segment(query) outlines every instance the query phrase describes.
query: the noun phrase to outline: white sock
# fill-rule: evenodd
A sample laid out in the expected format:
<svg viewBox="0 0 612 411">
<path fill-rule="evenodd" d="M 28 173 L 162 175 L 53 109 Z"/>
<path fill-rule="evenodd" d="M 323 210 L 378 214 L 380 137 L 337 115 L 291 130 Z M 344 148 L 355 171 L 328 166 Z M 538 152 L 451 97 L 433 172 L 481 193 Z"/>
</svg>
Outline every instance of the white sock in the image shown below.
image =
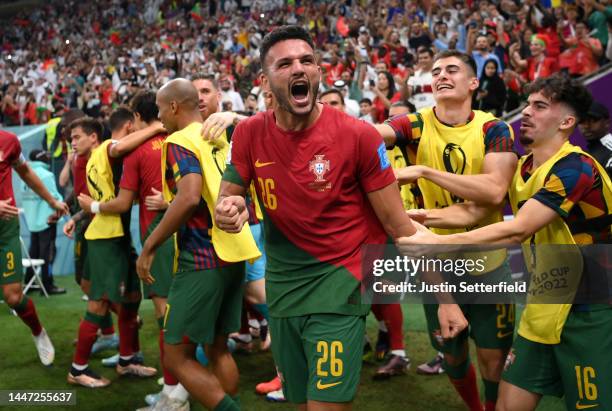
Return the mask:
<svg viewBox="0 0 612 411">
<path fill-rule="evenodd" d="M 176 387 L 169 395 L 170 398 L 180 400 L 178 401 L 184 402 L 188 400 L 189 394 L 187 390 L 179 383 Z"/>
<path fill-rule="evenodd" d="M 391 354 L 394 355 L 406 358 L 406 355 L 405 350 L 403 349 L 399 349 L 401 350 L 393 350 L 392 349 Z"/>
<path fill-rule="evenodd" d="M 176 385 L 172 385 L 164 384 L 162 391 L 162 393 L 166 395 L 166 396 L 170 396 L 171 392 L 178 386 Z"/>
<path fill-rule="evenodd" d="M 384 332 L 388 332 L 388 330 L 384 321 L 380 321 L 378 322 L 379 326 L 379 330 Z"/>
<path fill-rule="evenodd" d="M 439 356 L 443 358 L 444 358 L 444 353 L 440 352 L 438 352 L 438 356 Z"/>
<path fill-rule="evenodd" d="M 246 343 L 248 343 L 252 342 L 252 336 L 249 334 L 240 334 L 238 335 L 240 342 Z"/>
<path fill-rule="evenodd" d="M 127 361 L 131 360 L 134 356 L 133 353 L 132 355 L 126 356 L 120 356 L 120 359 L 126 361 Z"/>
<path fill-rule="evenodd" d="M 81 371 L 85 370 L 88 366 L 88 364 L 81 365 L 74 363 L 72 363 L 72 367 L 79 371 Z"/>
</svg>

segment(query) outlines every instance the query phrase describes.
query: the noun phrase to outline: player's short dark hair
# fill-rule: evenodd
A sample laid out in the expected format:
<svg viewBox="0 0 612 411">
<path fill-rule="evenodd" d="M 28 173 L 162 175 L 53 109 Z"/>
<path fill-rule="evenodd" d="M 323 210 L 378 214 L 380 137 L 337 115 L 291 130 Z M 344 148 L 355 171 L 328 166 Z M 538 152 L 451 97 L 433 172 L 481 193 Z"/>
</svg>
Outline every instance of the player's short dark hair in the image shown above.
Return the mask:
<svg viewBox="0 0 612 411">
<path fill-rule="evenodd" d="M 75 128 L 80 127 L 86 134 L 90 134 L 95 133 L 99 142 L 103 142 L 104 127 L 102 123 L 98 120 L 90 117 L 81 117 L 71 122 L 68 126 L 68 133 L 71 133 Z"/>
<path fill-rule="evenodd" d="M 158 108 L 156 104 L 156 93 L 150 90 L 141 90 L 135 94 L 132 98 L 130 102 L 130 108 L 133 113 L 138 113 L 140 117 L 144 122 L 149 123 L 157 119 L 158 117 Z"/>
<path fill-rule="evenodd" d="M 546 78 L 540 78 L 531 83 L 526 86 L 525 91 L 528 94 L 539 92 L 554 102 L 564 104 L 570 107 L 577 117 L 578 122 L 584 118 L 588 112 L 593 100 L 592 96 L 588 89 L 578 81 L 562 75 L 557 74 Z"/>
<path fill-rule="evenodd" d="M 324 96 L 332 94 L 335 94 L 339 96 L 341 100 L 343 105 L 344 105 L 344 97 L 341 92 L 341 91 L 335 88 L 332 88 L 328 89 L 319 94 L 319 100 L 321 100 Z"/>
<path fill-rule="evenodd" d="M 461 52 L 456 50 L 445 50 L 436 54 L 434 58 L 434 63 L 441 59 L 453 57 L 457 58 L 460 60 L 470 68 L 474 76 L 478 75 L 477 74 L 477 66 L 475 61 L 472 56 L 466 53 Z"/>
<path fill-rule="evenodd" d="M 294 25 L 287 25 L 279 27 L 264 36 L 260 50 L 260 62 L 264 71 L 266 71 L 267 66 L 265 63 L 266 58 L 269 51 L 275 44 L 282 41 L 296 39 L 305 41 L 314 51 L 315 47 L 313 40 L 307 31 L 302 27 Z"/>
<path fill-rule="evenodd" d="M 213 74 L 205 73 L 197 73 L 192 76 L 191 77 L 191 81 L 200 80 L 206 80 L 210 81 L 215 89 L 219 89 L 218 82 Z"/>
<path fill-rule="evenodd" d="M 133 113 L 125 106 L 121 106 L 112 112 L 109 118 L 109 125 L 111 132 L 117 131 L 122 127 L 129 121 L 133 121 L 134 117 Z"/>
</svg>

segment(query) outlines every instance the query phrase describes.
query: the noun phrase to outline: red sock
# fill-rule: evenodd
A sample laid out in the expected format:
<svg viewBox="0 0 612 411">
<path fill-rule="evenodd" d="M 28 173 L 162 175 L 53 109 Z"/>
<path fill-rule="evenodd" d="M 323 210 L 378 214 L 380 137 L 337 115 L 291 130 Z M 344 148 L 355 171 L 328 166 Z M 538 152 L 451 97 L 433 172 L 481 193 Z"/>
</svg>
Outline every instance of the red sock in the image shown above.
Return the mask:
<svg viewBox="0 0 612 411">
<path fill-rule="evenodd" d="M 122 305 L 118 317 L 119 339 L 119 350 L 120 356 L 130 356 L 134 354 L 135 338 L 137 334 L 137 310 L 134 310 L 127 305 Z"/>
<path fill-rule="evenodd" d="M 136 318 L 136 325 L 134 328 L 133 343 L 132 348 L 134 353 L 136 353 L 140 352 L 139 333 L 139 329 L 138 318 Z"/>
<path fill-rule="evenodd" d="M 23 322 L 31 329 L 32 335 L 37 336 L 42 332 L 42 327 L 38 318 L 34 304 L 32 300 L 25 296 L 23 296 L 21 303 L 17 307 L 13 307 Z"/>
<path fill-rule="evenodd" d="M 404 350 L 403 319 L 403 315 L 400 304 L 395 304 L 386 304 L 381 306 L 383 316 L 388 332 L 391 350 Z"/>
<path fill-rule="evenodd" d="M 178 381 L 174 375 L 168 371 L 164 364 L 164 334 L 163 330 L 160 330 L 158 339 L 160 352 L 160 357 L 162 368 L 164 380 L 164 384 L 169 385 L 177 385 Z"/>
<path fill-rule="evenodd" d="M 97 338 L 97 332 L 99 325 L 86 319 L 83 319 L 80 324 L 79 328 L 78 337 L 75 354 L 73 360 L 73 362 L 79 365 L 86 365 L 88 362 L 92 347 Z"/>
<path fill-rule="evenodd" d="M 488 400 L 486 400 L 485 405 L 485 411 L 495 411 L 496 403 L 496 402 Z"/>
<path fill-rule="evenodd" d="M 382 308 L 382 304 L 372 304 L 371 306 L 371 310 L 375 317 L 377 321 L 382 321 L 383 319 Z"/>
<path fill-rule="evenodd" d="M 109 336 L 115 334 L 115 329 L 113 325 L 109 326 L 111 327 L 106 327 L 101 329 L 101 331 L 102 335 Z"/>
<path fill-rule="evenodd" d="M 480 400 L 476 378 L 475 370 L 472 363 L 470 364 L 466 376 L 460 379 L 454 379 L 449 377 L 449 379 L 454 386 L 456 390 L 468 406 L 471 411 L 482 411 L 483 408 Z"/>
</svg>

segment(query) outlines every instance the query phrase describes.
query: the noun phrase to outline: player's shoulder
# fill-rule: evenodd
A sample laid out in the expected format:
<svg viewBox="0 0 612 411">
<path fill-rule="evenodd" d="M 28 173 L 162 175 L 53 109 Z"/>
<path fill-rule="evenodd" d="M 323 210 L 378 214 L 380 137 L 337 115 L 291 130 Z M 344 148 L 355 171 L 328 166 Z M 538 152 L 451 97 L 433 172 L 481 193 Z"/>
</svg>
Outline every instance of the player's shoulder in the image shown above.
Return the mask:
<svg viewBox="0 0 612 411">
<path fill-rule="evenodd" d="M 232 138 L 237 134 L 248 133 L 253 134 L 253 137 L 264 133 L 252 133 L 252 131 L 259 130 L 267 127 L 270 123 L 270 121 L 274 122 L 273 114 L 273 110 L 268 110 L 263 112 L 259 112 L 254 115 L 247 118 L 239 122 L 234 131 Z"/>
<path fill-rule="evenodd" d="M 12 145 L 17 145 L 19 144 L 19 140 L 17 136 L 13 133 L 4 130 L 0 130 L 0 141 L 4 147 L 9 147 Z"/>
</svg>

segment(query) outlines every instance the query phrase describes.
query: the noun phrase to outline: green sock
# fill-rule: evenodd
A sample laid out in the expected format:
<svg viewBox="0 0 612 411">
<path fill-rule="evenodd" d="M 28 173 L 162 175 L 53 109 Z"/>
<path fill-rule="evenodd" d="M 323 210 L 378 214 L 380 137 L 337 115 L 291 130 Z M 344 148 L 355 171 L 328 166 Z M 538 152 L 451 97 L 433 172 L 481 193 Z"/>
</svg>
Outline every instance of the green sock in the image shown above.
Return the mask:
<svg viewBox="0 0 612 411">
<path fill-rule="evenodd" d="M 106 315 L 103 318 L 102 316 L 102 321 L 100 325 L 102 329 L 109 328 L 113 326 L 112 316 L 110 311 L 108 311 Z"/>
<path fill-rule="evenodd" d="M 97 325 L 99 328 L 103 322 L 104 318 L 103 316 L 97 315 L 87 311 L 84 318 L 87 321 Z"/>
<path fill-rule="evenodd" d="M 214 411 L 240 411 L 240 409 L 238 405 L 234 402 L 230 396 L 226 394 L 221 401 L 217 404 L 213 410 Z"/>
<path fill-rule="evenodd" d="M 493 381 L 487 380 L 483 378 L 482 380 L 484 385 L 485 399 L 485 400 L 490 401 L 494 403 L 497 401 L 498 395 L 498 391 L 499 383 Z"/>
<path fill-rule="evenodd" d="M 240 402 L 240 397 L 237 393 L 237 395 L 231 397 L 232 399 L 238 407 L 239 409 L 241 405 Z"/>
</svg>

